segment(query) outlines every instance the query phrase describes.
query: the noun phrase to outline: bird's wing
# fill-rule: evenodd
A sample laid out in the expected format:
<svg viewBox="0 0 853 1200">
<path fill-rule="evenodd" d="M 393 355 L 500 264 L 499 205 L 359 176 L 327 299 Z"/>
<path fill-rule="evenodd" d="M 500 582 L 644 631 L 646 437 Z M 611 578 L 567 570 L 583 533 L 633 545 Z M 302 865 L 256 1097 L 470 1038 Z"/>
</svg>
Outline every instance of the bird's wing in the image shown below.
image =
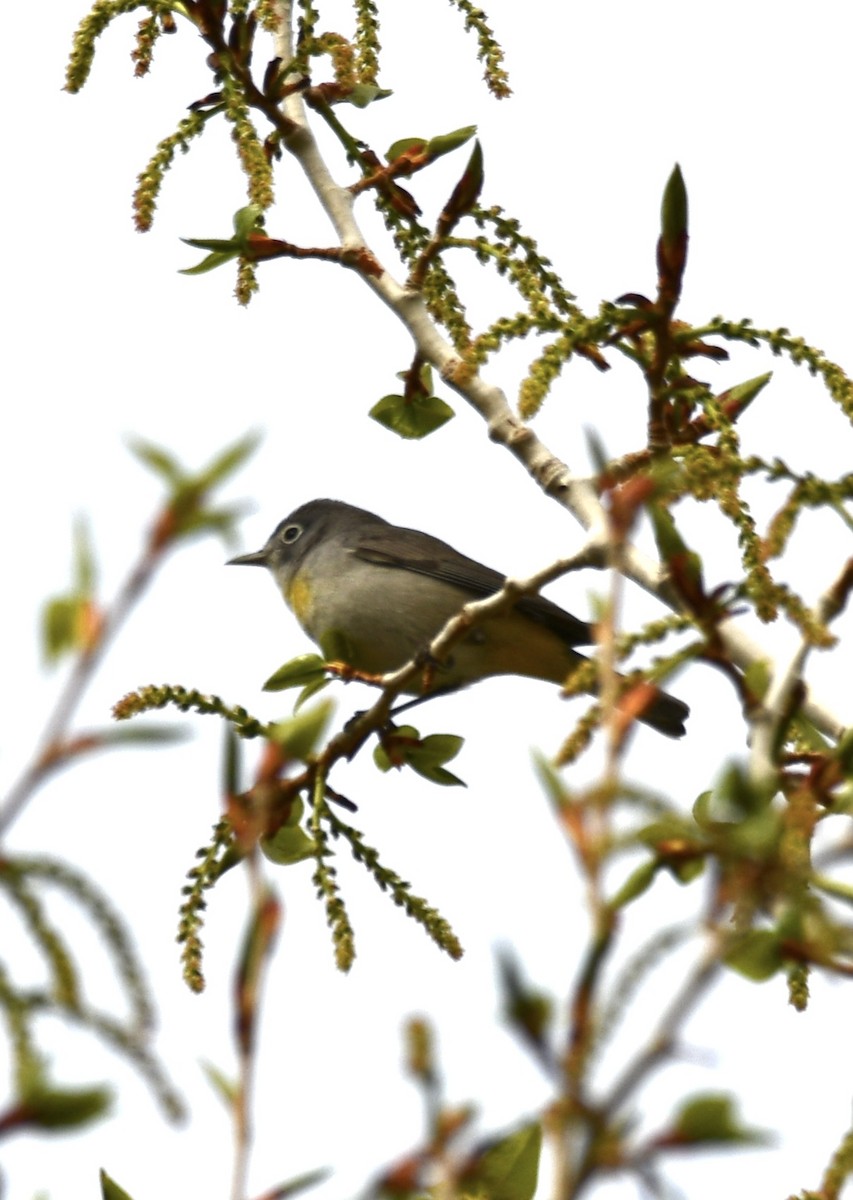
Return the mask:
<svg viewBox="0 0 853 1200">
<path fill-rule="evenodd" d="M 456 551 L 441 540 L 415 530 L 393 527 L 394 549 L 389 549 L 388 528 L 361 535 L 351 551 L 361 560 L 392 569 L 409 570 L 460 588 L 473 598 L 482 598 L 498 592 L 505 582 L 505 576 Z M 575 617 L 544 597 L 536 595 L 523 597 L 516 602 L 515 610 L 553 632 L 571 646 L 591 644 L 595 639 L 591 624 Z"/>
</svg>

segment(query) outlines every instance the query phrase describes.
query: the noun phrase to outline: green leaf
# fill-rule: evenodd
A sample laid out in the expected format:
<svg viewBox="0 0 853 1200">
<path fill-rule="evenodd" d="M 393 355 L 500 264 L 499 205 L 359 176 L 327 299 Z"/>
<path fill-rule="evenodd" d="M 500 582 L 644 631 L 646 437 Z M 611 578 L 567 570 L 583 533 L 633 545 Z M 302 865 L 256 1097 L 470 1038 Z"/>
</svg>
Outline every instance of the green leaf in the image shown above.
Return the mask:
<svg viewBox="0 0 853 1200">
<path fill-rule="evenodd" d="M 251 204 L 236 211 L 233 218 L 233 226 L 236 239 L 243 244 L 250 234 L 258 229 L 258 224 L 263 212 L 262 208 L 257 205 Z"/>
<path fill-rule="evenodd" d="M 440 765 L 425 765 L 413 761 L 409 763 L 413 770 L 424 778 L 436 784 L 443 786 L 456 786 L 467 787 L 466 782 Z"/>
<path fill-rule="evenodd" d="M 541 1126 L 537 1123 L 531 1123 L 491 1145 L 481 1153 L 472 1171 L 466 1175 L 461 1188 L 461 1195 L 491 1200 L 532 1200 L 537 1186 L 539 1161 L 541 1150 Z"/>
<path fill-rule="evenodd" d="M 408 749 L 406 759 L 408 764 L 420 775 L 435 783 L 445 786 L 466 786 L 462 780 L 444 768 L 444 764 L 457 756 L 465 740 L 457 735 L 443 734 L 434 734 L 423 739 Z"/>
<path fill-rule="evenodd" d="M 100 1182 L 101 1186 L 102 1200 L 132 1200 L 131 1196 L 101 1169 L 100 1172 Z"/>
<path fill-rule="evenodd" d="M 523 1038 L 531 1041 L 543 1049 L 547 1049 L 547 1038 L 553 1027 L 554 1001 L 548 994 L 530 985 L 524 978 L 514 955 L 508 951 L 499 951 L 497 957 L 499 980 L 502 996 L 502 1016 Z"/>
<path fill-rule="evenodd" d="M 538 751 L 533 752 L 534 767 L 540 783 L 552 803 L 558 811 L 570 801 L 570 795 L 561 778 L 548 759 Z"/>
<path fill-rule="evenodd" d="M 419 730 L 410 725 L 394 727 L 383 735 L 374 750 L 373 755 L 374 762 L 380 771 L 386 772 L 393 767 L 402 767 L 406 762 L 410 747 L 408 743 L 415 744 L 420 740 Z"/>
<path fill-rule="evenodd" d="M 667 862 L 665 865 L 671 876 L 678 882 L 687 885 L 704 872 L 706 863 L 704 856 L 696 854 L 696 857 L 679 861 Z"/>
<path fill-rule="evenodd" d="M 235 1102 L 239 1092 L 239 1085 L 230 1079 L 216 1066 L 203 1060 L 200 1065 L 209 1083 L 229 1111 L 233 1110 Z"/>
<path fill-rule="evenodd" d="M 779 939 L 776 931 L 766 930 L 748 930 L 732 937 L 723 958 L 725 964 L 746 978 L 756 982 L 763 982 L 770 978 L 782 968 L 783 961 Z"/>
<path fill-rule="evenodd" d="M 299 713 L 290 719 L 271 725 L 269 737 L 283 747 L 289 757 L 305 762 L 312 754 L 316 745 L 322 738 L 331 718 L 334 707 L 333 701 L 326 700 L 305 711 Z"/>
<path fill-rule="evenodd" d="M 699 828 L 704 831 L 708 831 L 714 823 L 711 814 L 711 807 L 713 800 L 713 791 L 709 790 L 700 794 L 697 798 L 692 808 L 692 814 Z"/>
<path fill-rule="evenodd" d="M 261 837 L 259 844 L 262 852 L 267 859 L 277 865 L 293 865 L 316 856 L 317 843 L 300 828 L 292 829 L 284 826 L 271 837 Z"/>
<path fill-rule="evenodd" d="M 661 867 L 661 863 L 653 859 L 642 864 L 634 870 L 610 902 L 610 908 L 617 910 L 629 903 L 649 889 Z"/>
<path fill-rule="evenodd" d="M 186 244 L 194 248 L 223 253 L 233 252 L 235 254 L 239 252 L 239 246 L 234 238 L 223 239 L 219 238 L 181 238 L 180 240 Z"/>
<path fill-rule="evenodd" d="M 768 384 L 772 377 L 773 372 L 768 372 L 748 380 L 727 390 L 723 398 L 727 407 L 736 407 L 739 416 Z"/>
<path fill-rule="evenodd" d="M 261 837 L 259 843 L 262 851 L 269 860 L 279 865 L 291 865 L 316 855 L 317 847 L 315 840 L 307 835 L 300 825 L 304 812 L 304 801 L 298 795 L 293 801 L 286 821 L 273 835 Z"/>
<path fill-rule="evenodd" d="M 685 817 L 675 812 L 664 813 L 659 817 L 638 829 L 635 835 L 637 841 L 653 849 L 657 849 L 659 843 L 667 841 L 682 840 L 695 841 L 697 836 L 697 828 Z"/>
<path fill-rule="evenodd" d="M 318 680 L 324 683 L 326 679 L 324 659 L 314 653 L 307 653 L 295 657 L 284 664 L 269 677 L 263 685 L 262 691 L 277 692 L 296 687 L 313 686 Z"/>
<path fill-rule="evenodd" d="M 312 696 L 316 694 L 330 685 L 332 679 L 324 677 L 313 681 L 302 689 L 294 704 L 294 713 L 298 712 L 306 701 Z"/>
<path fill-rule="evenodd" d="M 441 786 L 466 786 L 462 780 L 444 768 L 443 764 L 456 756 L 465 741 L 456 735 L 444 734 L 431 735 L 421 740 L 417 729 L 411 726 L 400 726 L 385 734 L 373 753 L 374 763 L 380 771 L 386 772 L 392 768 L 407 765 L 423 777 Z"/>
<path fill-rule="evenodd" d="M 46 602 L 42 611 L 42 643 L 44 658 L 51 665 L 65 654 L 76 649 L 81 601 L 78 597 L 66 595 L 54 598 Z"/>
<path fill-rule="evenodd" d="M 768 1136 L 764 1131 L 747 1128 L 741 1124 L 733 1098 L 729 1095 L 708 1093 L 695 1096 L 684 1102 L 674 1116 L 672 1124 L 680 1140 L 689 1143 L 761 1143 L 769 1141 Z"/>
<path fill-rule="evenodd" d="M 369 416 L 391 431 L 406 439 L 418 440 L 437 430 L 455 415 L 454 410 L 444 401 L 437 396 L 414 397 L 408 400 L 400 395 L 386 395 L 371 408 Z"/>
<path fill-rule="evenodd" d="M 428 139 L 413 137 L 399 139 L 392 144 L 386 153 L 386 159 L 389 163 L 394 161 L 407 151 L 413 149 L 420 149 L 426 147 Z"/>
<path fill-rule="evenodd" d="M 197 480 L 197 485 L 206 490 L 223 482 L 243 465 L 258 447 L 261 435 L 254 431 L 248 433 L 216 455 L 208 467 L 201 472 Z"/>
<path fill-rule="evenodd" d="M 132 454 L 170 485 L 175 488 L 185 482 L 186 474 L 176 458 L 163 448 L 140 438 L 132 437 L 127 440 L 128 447 Z"/>
<path fill-rule="evenodd" d="M 440 135 L 429 140 L 426 149 L 428 156 L 431 161 L 455 150 L 463 145 L 475 135 L 477 128 L 475 124 L 455 130 L 445 135 Z"/>
<path fill-rule="evenodd" d="M 56 1132 L 80 1127 L 106 1116 L 112 1102 L 112 1093 L 107 1087 L 77 1088 L 65 1088 L 51 1087 L 40 1084 L 33 1088 L 25 1090 L 20 1101 L 27 1113 L 28 1124 L 41 1130 Z"/>
<path fill-rule="evenodd" d="M 816 753 L 827 753 L 831 748 L 829 741 L 824 737 L 813 723 L 800 712 L 794 718 L 792 724 L 803 744 Z M 848 730 L 848 735 L 852 732 Z M 848 768 L 846 773 L 850 773 Z M 832 811 L 837 811 L 834 807 Z"/>
<path fill-rule="evenodd" d="M 701 557 L 689 549 L 678 531 L 671 513 L 661 503 L 653 502 L 647 506 L 652 521 L 655 539 L 660 556 L 672 572 L 677 567 L 680 581 L 688 586 L 690 594 L 702 594 L 702 564 Z"/>
<path fill-rule="evenodd" d="M 200 262 L 191 268 L 182 269 L 178 272 L 188 276 L 194 276 L 203 274 L 218 268 L 224 265 L 233 259 L 239 256 L 239 249 L 235 249 L 227 252 L 213 252 Z"/>
<path fill-rule="evenodd" d="M 442 764 L 450 761 L 458 755 L 464 744 L 464 740 L 461 736 L 448 734 L 432 734 L 421 740 L 418 746 L 413 748 L 411 752 L 411 759 L 426 762 L 434 762 Z"/>
<path fill-rule="evenodd" d="M 375 746 L 373 752 L 373 760 L 375 765 L 382 773 L 386 773 L 394 767 L 400 767 L 401 763 L 392 762 L 384 746 L 380 743 Z"/>
<path fill-rule="evenodd" d="M 219 534 L 228 545 L 233 544 L 235 537 L 235 526 L 238 520 L 245 515 L 245 505 L 234 505 L 226 508 L 214 509 L 204 509 L 182 514 L 180 525 L 180 536 L 184 538 L 210 533 Z"/>
<path fill-rule="evenodd" d="M 391 96 L 393 92 L 389 89 L 384 89 L 374 85 L 362 83 L 355 85 L 345 98 L 345 102 L 362 109 L 374 102 Z"/>
</svg>

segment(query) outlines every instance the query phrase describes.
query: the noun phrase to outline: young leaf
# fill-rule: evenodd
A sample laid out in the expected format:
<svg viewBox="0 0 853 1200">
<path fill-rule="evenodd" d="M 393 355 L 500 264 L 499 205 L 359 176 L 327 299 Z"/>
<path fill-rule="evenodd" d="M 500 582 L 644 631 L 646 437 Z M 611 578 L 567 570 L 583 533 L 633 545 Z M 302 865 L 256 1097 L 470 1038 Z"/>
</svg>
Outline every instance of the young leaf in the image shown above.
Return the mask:
<svg viewBox="0 0 853 1200">
<path fill-rule="evenodd" d="M 431 161 L 453 151 L 463 145 L 473 137 L 477 129 L 477 125 L 471 125 L 456 130 L 444 135 L 440 135 L 429 140 L 426 147 L 427 155 Z"/>
<path fill-rule="evenodd" d="M 481 143 L 477 140 L 465 169 L 450 198 L 446 207 L 447 212 L 454 217 L 458 217 L 470 212 L 479 198 L 484 182 L 483 157 Z"/>
<path fill-rule="evenodd" d="M 80 603 L 78 598 L 71 596 L 59 596 L 45 603 L 42 614 L 42 644 L 44 657 L 47 663 L 52 664 L 65 654 L 75 649 Z"/>
<path fill-rule="evenodd" d="M 413 137 L 399 139 L 392 144 L 386 153 L 386 159 L 389 163 L 394 161 L 410 150 L 416 149 L 419 150 L 424 148 L 427 143 L 427 139 Z"/>
<path fill-rule="evenodd" d="M 247 459 L 254 453 L 260 443 L 260 434 L 256 432 L 250 432 L 215 456 L 211 463 L 198 475 L 197 484 L 204 489 L 209 489 L 223 482 L 244 464 Z"/>
<path fill-rule="evenodd" d="M 300 826 L 283 825 L 274 835 L 260 837 L 259 844 L 262 852 L 268 860 L 278 865 L 291 865 L 316 856 L 317 844 Z"/>
<path fill-rule="evenodd" d="M 40 1130 L 63 1131 L 86 1125 L 107 1115 L 112 1102 L 112 1092 L 106 1087 L 76 1088 L 60 1088 L 46 1085 L 42 1083 L 31 1089 L 25 1090 L 21 1098 L 21 1103 L 27 1114 L 27 1124 Z"/>
<path fill-rule="evenodd" d="M 708 1093 L 695 1096 L 684 1102 L 675 1115 L 672 1124 L 681 1142 L 698 1143 L 759 1143 L 768 1141 L 768 1135 L 760 1130 L 748 1128 L 740 1123 L 733 1098 L 729 1095 Z"/>
<path fill-rule="evenodd" d="M 211 253 L 203 260 L 191 268 L 182 269 L 178 272 L 190 277 L 206 273 L 222 266 L 239 256 L 239 248 L 227 251 L 216 251 Z"/>
<path fill-rule="evenodd" d="M 250 234 L 257 230 L 259 220 L 262 216 L 263 210 L 259 205 L 250 204 L 236 211 L 233 218 L 233 226 L 236 239 L 243 244 Z"/>
<path fill-rule="evenodd" d="M 642 864 L 633 871 L 610 902 L 610 907 L 615 910 L 620 909 L 648 890 L 655 878 L 661 866 L 659 862 L 653 859 Z"/>
<path fill-rule="evenodd" d="M 454 410 L 437 396 L 415 397 L 409 400 L 399 395 L 386 395 L 370 409 L 369 416 L 391 431 L 406 439 L 418 440 L 437 430 L 455 415 Z"/>
<path fill-rule="evenodd" d="M 371 84 L 361 83 L 355 85 L 346 97 L 345 101 L 359 108 L 365 108 L 371 103 L 388 97 L 393 94 L 391 90 L 382 88 Z"/>
<path fill-rule="evenodd" d="M 326 677 L 319 678 L 308 684 L 302 689 L 294 703 L 294 713 L 298 712 L 306 701 L 312 696 L 329 686 L 331 679 Z"/>
<path fill-rule="evenodd" d="M 132 1200 L 131 1196 L 101 1169 L 100 1172 L 100 1179 L 102 1200 Z"/>
<path fill-rule="evenodd" d="M 272 692 L 284 691 L 291 688 L 313 686 L 319 681 L 325 682 L 325 670 L 323 658 L 313 653 L 306 653 L 289 660 L 274 672 L 263 685 L 262 690 Z"/>
<path fill-rule="evenodd" d="M 753 929 L 744 932 L 732 938 L 723 959 L 726 965 L 753 982 L 765 982 L 781 969 L 783 961 L 778 937 L 775 931 Z"/>
<path fill-rule="evenodd" d="M 184 482 L 186 475 L 176 458 L 163 448 L 138 437 L 132 437 L 127 440 L 128 449 L 143 463 L 162 478 L 165 482 L 173 487 L 177 487 Z"/>
<path fill-rule="evenodd" d="M 332 715 L 334 704 L 330 699 L 318 704 L 312 708 L 289 719 L 275 724 L 271 727 L 270 737 L 283 748 L 289 757 L 303 761 L 309 758 L 318 742 L 322 739 Z"/>
<path fill-rule="evenodd" d="M 456 735 L 445 734 L 431 735 L 421 740 L 417 729 L 411 726 L 400 726 L 385 734 L 374 750 L 374 762 L 379 770 L 386 772 L 393 767 L 409 766 L 424 778 L 443 786 L 466 786 L 462 780 L 444 768 L 443 764 L 457 755 L 464 740 Z"/>
<path fill-rule="evenodd" d="M 542 1138 L 541 1128 L 538 1123 L 530 1123 L 515 1132 L 492 1144 L 478 1155 L 471 1170 L 466 1173 L 463 1184 L 463 1196 L 487 1196 L 489 1200 L 532 1200 L 536 1190 Z"/>
<path fill-rule="evenodd" d="M 213 1089 L 229 1110 L 233 1108 L 239 1089 L 237 1084 L 226 1076 L 224 1072 L 211 1063 L 203 1061 L 200 1065 Z"/>
</svg>

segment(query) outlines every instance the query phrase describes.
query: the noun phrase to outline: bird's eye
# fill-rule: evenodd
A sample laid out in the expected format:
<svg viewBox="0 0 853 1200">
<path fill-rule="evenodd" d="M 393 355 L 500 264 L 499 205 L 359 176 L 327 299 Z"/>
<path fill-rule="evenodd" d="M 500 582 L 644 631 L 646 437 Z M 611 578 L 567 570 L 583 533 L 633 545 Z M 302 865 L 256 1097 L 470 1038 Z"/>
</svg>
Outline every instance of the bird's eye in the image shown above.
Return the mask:
<svg viewBox="0 0 853 1200">
<path fill-rule="evenodd" d="M 299 525 L 295 524 L 289 524 L 283 530 L 281 536 L 282 541 L 286 544 L 291 544 L 297 540 L 303 532 L 303 528 Z"/>
</svg>

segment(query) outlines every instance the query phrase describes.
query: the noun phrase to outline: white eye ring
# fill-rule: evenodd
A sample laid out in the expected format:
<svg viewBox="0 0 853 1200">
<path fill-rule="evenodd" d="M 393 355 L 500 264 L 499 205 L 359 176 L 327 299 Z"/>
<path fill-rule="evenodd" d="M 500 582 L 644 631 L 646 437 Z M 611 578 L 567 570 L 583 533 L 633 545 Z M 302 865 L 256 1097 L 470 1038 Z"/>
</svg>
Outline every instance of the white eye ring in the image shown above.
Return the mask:
<svg viewBox="0 0 853 1200">
<path fill-rule="evenodd" d="M 301 536 L 303 529 L 300 525 L 292 524 L 285 527 L 281 535 L 282 541 L 286 544 L 292 544 Z"/>
</svg>

